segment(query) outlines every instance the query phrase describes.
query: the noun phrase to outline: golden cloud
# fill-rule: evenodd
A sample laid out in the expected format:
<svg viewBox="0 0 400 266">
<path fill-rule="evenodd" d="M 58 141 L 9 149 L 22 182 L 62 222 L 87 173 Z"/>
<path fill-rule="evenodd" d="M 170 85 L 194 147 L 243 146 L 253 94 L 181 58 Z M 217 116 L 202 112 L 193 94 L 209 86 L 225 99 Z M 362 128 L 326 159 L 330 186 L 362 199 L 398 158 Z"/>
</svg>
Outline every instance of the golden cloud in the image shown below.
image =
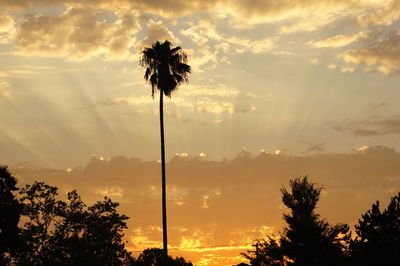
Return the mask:
<svg viewBox="0 0 400 266">
<path fill-rule="evenodd" d="M 113 21 L 107 18 L 108 14 L 104 11 L 91 8 L 69 8 L 61 13 L 53 16 L 49 15 L 26 16 L 18 29 L 16 33 L 15 42 L 20 54 L 26 55 L 65 56 L 71 59 L 83 59 L 95 56 L 103 55 L 110 59 L 127 58 L 130 54 L 129 50 L 135 42 L 133 35 L 141 28 L 137 22 L 137 15 L 134 13 L 114 14 L 118 16 L 117 20 Z"/>
<path fill-rule="evenodd" d="M 11 98 L 11 92 L 7 90 L 1 89 L 0 90 L 0 97 L 9 98 Z"/>
<path fill-rule="evenodd" d="M 209 84 L 205 85 L 201 84 L 194 84 L 184 85 L 176 96 L 166 99 L 165 105 L 173 104 L 192 112 L 205 112 L 214 114 L 229 113 L 227 114 L 240 113 L 245 113 L 256 109 L 257 108 L 249 104 L 235 106 L 232 101 L 239 95 L 243 95 L 246 97 L 252 97 L 245 94 L 242 94 L 238 88 L 231 87 L 225 86 L 227 85 L 216 83 L 218 84 Z M 152 98 L 150 95 L 140 95 L 138 96 L 132 96 L 116 97 L 110 102 L 105 103 L 106 105 L 115 104 L 128 104 L 134 106 L 140 106 L 140 110 L 134 112 L 137 114 L 158 114 L 158 110 L 153 109 L 157 100 Z M 181 114 L 169 114 L 170 116 L 174 116 L 180 118 Z"/>
<path fill-rule="evenodd" d="M 334 48 L 346 46 L 361 39 L 365 39 L 369 36 L 364 32 L 363 31 L 353 35 L 342 35 L 342 34 L 331 37 L 323 40 L 317 41 L 310 41 L 309 44 L 315 47 L 319 48 L 323 48 L 330 47 Z"/>
<path fill-rule="evenodd" d="M 230 55 L 239 54 L 247 52 L 254 53 L 260 53 L 272 51 L 276 46 L 277 37 L 268 37 L 255 40 L 251 39 L 233 36 L 228 36 L 219 32 L 216 28 L 216 21 L 208 19 L 201 19 L 195 22 L 188 22 L 189 27 L 182 29 L 179 33 L 191 39 L 196 46 L 196 49 L 189 49 L 188 52 L 192 66 L 195 72 L 202 72 L 204 68 L 207 69 L 211 69 L 215 68 L 218 62 L 224 62 L 229 63 L 229 59 L 226 55 Z"/>
<path fill-rule="evenodd" d="M 380 6 L 371 12 L 365 13 L 358 16 L 358 21 L 362 26 L 375 25 L 390 25 L 400 17 L 400 1 L 396 0 L 389 0 L 385 1 L 375 1 L 380 3 Z"/>
<path fill-rule="evenodd" d="M 95 194 L 98 195 L 105 197 L 106 196 L 112 198 L 122 198 L 124 193 L 123 194 L 123 189 L 120 187 L 116 186 L 116 187 L 97 188 L 95 190 Z"/>
<path fill-rule="evenodd" d="M 156 21 L 150 20 L 147 26 L 148 27 L 148 31 L 147 35 L 143 41 L 139 42 L 137 46 L 139 51 L 140 50 L 144 47 L 149 47 L 154 43 L 157 41 L 161 41 L 162 42 L 166 40 L 168 40 L 174 44 L 178 44 L 181 42 L 175 37 L 174 33 L 169 30 L 168 29 L 166 25 L 161 21 Z"/>
<path fill-rule="evenodd" d="M 0 0 L 2 7 L 6 9 L 23 9 L 35 7 L 57 6 L 72 7 L 92 7 L 117 11 L 126 10 L 141 10 L 147 13 L 158 15 L 167 18 L 176 18 L 200 12 L 209 12 L 215 14 L 217 13 L 219 17 L 231 17 L 237 27 L 247 27 L 251 25 L 262 23 L 273 23 L 285 20 L 290 20 L 290 25 L 281 28 L 281 32 L 286 33 L 297 31 L 309 31 L 317 29 L 347 15 L 360 15 L 360 21 L 379 21 L 383 19 L 393 21 L 398 13 L 398 1 L 358 0 L 288 0 L 284 1 L 264 0 L 248 1 L 250 0 L 234 0 L 230 1 L 218 0 L 194 0 L 190 1 L 182 0 L 174 0 L 170 1 L 158 0 L 149 1 L 143 0 L 132 1 L 128 0 L 91 0 L 82 2 L 78 0 L 68 0 L 64 1 L 58 0 L 45 0 L 41 1 L 29 0 Z M 373 15 L 365 14 L 367 12 Z"/>
<path fill-rule="evenodd" d="M 400 30 L 392 32 L 387 38 L 380 40 L 376 46 L 368 48 L 355 49 L 349 50 L 339 55 L 345 62 L 368 66 L 368 68 L 363 68 L 363 70 L 368 71 L 377 71 L 387 75 L 397 73 L 400 71 Z"/>
<path fill-rule="evenodd" d="M 11 84 L 9 81 L 4 80 L 0 80 L 0 89 L 3 88 L 9 87 Z"/>
<path fill-rule="evenodd" d="M 0 13 L 0 44 L 3 43 L 7 43 L 11 41 L 15 34 L 15 24 L 13 18 L 9 15 Z"/>
<path fill-rule="evenodd" d="M 197 111 L 203 112 L 202 111 L 216 114 L 225 113 L 233 114 L 235 112 L 235 108 L 233 104 L 229 102 L 221 101 L 217 101 L 209 99 L 197 101 L 195 109 Z"/>
</svg>

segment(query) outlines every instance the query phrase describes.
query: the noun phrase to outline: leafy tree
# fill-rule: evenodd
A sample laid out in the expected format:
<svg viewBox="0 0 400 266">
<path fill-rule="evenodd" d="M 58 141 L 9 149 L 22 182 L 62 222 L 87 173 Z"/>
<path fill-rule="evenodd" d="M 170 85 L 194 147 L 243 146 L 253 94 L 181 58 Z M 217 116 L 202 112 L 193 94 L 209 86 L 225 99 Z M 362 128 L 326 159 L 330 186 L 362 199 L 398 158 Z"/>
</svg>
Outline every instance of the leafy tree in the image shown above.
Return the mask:
<svg viewBox="0 0 400 266">
<path fill-rule="evenodd" d="M 53 260 L 52 246 L 54 227 L 57 217 L 65 204 L 57 199 L 56 201 L 56 196 L 58 195 L 57 188 L 48 185 L 43 182 L 36 182 L 32 185 L 28 185 L 20 191 L 21 197 L 21 201 L 24 205 L 22 214 L 27 221 L 25 223 L 21 231 L 21 237 L 24 244 L 20 251 L 18 252 L 17 257 L 19 264 L 26 265 L 51 265 Z"/>
<path fill-rule="evenodd" d="M 182 257 L 176 257 L 175 259 L 170 256 L 166 257 L 165 254 L 164 250 L 156 248 L 151 248 L 143 251 L 139 256 L 137 260 L 134 265 L 137 266 L 192 266 L 194 265 L 190 262 L 186 262 L 184 258 Z"/>
<path fill-rule="evenodd" d="M 388 206 L 385 210 L 381 211 L 379 201 L 372 205 L 372 208 L 365 213 L 355 226 L 357 237 L 352 241 L 350 247 L 354 266 L 355 265 L 380 265 L 384 266 L 388 265 L 400 265 L 400 193 L 392 198 Z"/>
<path fill-rule="evenodd" d="M 284 265 L 284 256 L 280 245 L 279 240 L 270 236 L 267 236 L 268 240 L 257 241 L 257 245 L 259 246 L 259 253 L 258 257 L 252 256 L 246 255 L 248 254 L 242 253 L 242 254 L 245 258 L 249 259 L 250 263 L 255 266 L 262 265 L 266 265 L 277 266 Z"/>
<path fill-rule="evenodd" d="M 284 219 L 288 224 L 284 231 L 283 235 L 280 242 L 284 254 L 292 260 L 293 260 L 295 265 L 342 265 L 345 258 L 342 251 L 346 248 L 342 243 L 347 241 L 350 237 L 348 233 L 349 229 L 348 225 L 341 224 L 330 226 L 328 222 L 320 218 L 315 209 L 321 192 L 323 188 L 315 184 L 308 181 L 307 177 L 294 179 L 290 181 L 290 192 L 285 188 L 281 189 L 283 203 L 291 210 L 291 214 L 284 214 Z"/>
<path fill-rule="evenodd" d="M 119 204 L 111 201 L 111 199 L 105 197 L 103 201 L 97 201 L 94 205 L 87 208 L 85 204 L 75 190 L 68 193 L 68 202 L 60 215 L 64 218 L 56 224 L 55 239 L 55 250 L 59 250 L 63 257 L 68 259 L 68 265 L 124 265 L 134 263 L 130 253 L 126 251 L 123 241 L 123 230 L 127 228 L 125 220 L 129 218 L 124 215 L 120 215 L 116 210 Z M 62 261 L 58 264 L 65 264 Z"/>
<path fill-rule="evenodd" d="M 290 181 L 290 192 L 285 188 L 281 189 L 283 203 L 292 211 L 288 214 L 284 214 L 284 220 L 288 223 L 278 242 L 271 237 L 263 243 L 260 252 L 260 256 L 258 259 L 262 265 L 305 265 L 309 266 L 324 265 L 344 265 L 347 261 L 347 256 L 345 255 L 346 245 L 350 238 L 349 227 L 344 224 L 339 224 L 332 226 L 325 220 L 321 218 L 315 211 L 321 192 L 323 188 L 313 183 L 309 182 L 307 177 L 294 179 Z M 250 260 L 252 265 L 256 265 L 256 258 L 252 256 L 247 256 Z"/>
<path fill-rule="evenodd" d="M 23 213 L 26 219 L 21 235 L 25 244 L 16 255 L 17 264 L 26 265 L 114 265 L 130 265 L 134 263 L 130 253 L 126 251 L 123 241 L 123 230 L 127 228 L 125 221 L 128 217 L 119 214 L 116 209 L 119 204 L 113 202 L 107 197 L 91 206 L 87 207 L 75 190 L 68 193 L 68 198 L 66 202 L 55 199 L 58 193 L 56 188 L 40 182 L 36 182 L 32 185 L 28 185 L 21 191 L 24 208 Z"/>
<path fill-rule="evenodd" d="M 9 253 L 18 247 L 19 241 L 18 235 L 19 233 L 18 224 L 20 217 L 22 207 L 19 202 L 16 198 L 13 192 L 17 190 L 16 184 L 17 182 L 15 178 L 13 177 L 5 166 L 0 166 L 0 265 L 5 265 L 10 263 L 9 258 Z"/>
<path fill-rule="evenodd" d="M 157 90 L 160 92 L 160 100 L 159 104 L 160 122 L 161 155 L 162 187 L 162 204 L 163 226 L 163 248 L 166 255 L 168 254 L 167 237 L 166 197 L 166 182 L 165 159 L 164 125 L 163 102 L 163 95 L 170 97 L 180 84 L 188 81 L 188 75 L 192 69 L 187 64 L 187 54 L 179 47 L 171 48 L 172 44 L 166 40 L 165 42 L 161 43 L 157 41 L 149 48 L 144 48 L 141 55 L 140 64 L 142 67 L 146 68 L 144 78 L 151 84 L 152 98 Z"/>
</svg>

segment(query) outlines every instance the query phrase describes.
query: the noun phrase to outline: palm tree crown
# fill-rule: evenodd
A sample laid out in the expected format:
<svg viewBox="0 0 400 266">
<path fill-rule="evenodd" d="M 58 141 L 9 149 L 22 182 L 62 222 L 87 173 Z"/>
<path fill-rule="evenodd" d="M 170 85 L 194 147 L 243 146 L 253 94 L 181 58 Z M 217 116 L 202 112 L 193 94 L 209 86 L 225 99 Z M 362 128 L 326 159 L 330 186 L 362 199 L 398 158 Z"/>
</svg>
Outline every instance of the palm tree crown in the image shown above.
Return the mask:
<svg viewBox="0 0 400 266">
<path fill-rule="evenodd" d="M 162 43 L 158 41 L 152 45 L 152 47 L 143 49 L 140 61 L 140 65 L 146 69 L 144 78 L 152 85 L 152 95 L 153 97 L 156 89 L 162 91 L 166 96 L 170 97 L 172 92 L 182 83 L 188 81 L 188 75 L 191 71 L 190 66 L 186 64 L 187 62 L 187 54 L 178 46 L 174 48 L 171 48 L 172 44 L 167 40 Z"/>
</svg>

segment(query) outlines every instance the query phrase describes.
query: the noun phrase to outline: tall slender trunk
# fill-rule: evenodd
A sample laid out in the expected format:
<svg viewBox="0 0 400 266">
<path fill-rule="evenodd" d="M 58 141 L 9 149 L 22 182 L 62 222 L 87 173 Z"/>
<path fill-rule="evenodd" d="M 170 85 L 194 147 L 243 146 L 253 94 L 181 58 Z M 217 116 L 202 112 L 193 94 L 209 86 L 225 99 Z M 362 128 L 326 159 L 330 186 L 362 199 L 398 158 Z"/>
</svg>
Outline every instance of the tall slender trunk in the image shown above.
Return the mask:
<svg viewBox="0 0 400 266">
<path fill-rule="evenodd" d="M 167 232 L 167 224 L 166 203 L 166 180 L 165 159 L 165 152 L 164 131 L 164 125 L 163 104 L 163 91 L 161 88 L 160 93 L 160 105 L 159 109 L 160 115 L 160 128 L 161 150 L 161 163 L 162 185 L 162 211 L 163 233 L 163 248 L 166 258 L 168 255 Z"/>
</svg>

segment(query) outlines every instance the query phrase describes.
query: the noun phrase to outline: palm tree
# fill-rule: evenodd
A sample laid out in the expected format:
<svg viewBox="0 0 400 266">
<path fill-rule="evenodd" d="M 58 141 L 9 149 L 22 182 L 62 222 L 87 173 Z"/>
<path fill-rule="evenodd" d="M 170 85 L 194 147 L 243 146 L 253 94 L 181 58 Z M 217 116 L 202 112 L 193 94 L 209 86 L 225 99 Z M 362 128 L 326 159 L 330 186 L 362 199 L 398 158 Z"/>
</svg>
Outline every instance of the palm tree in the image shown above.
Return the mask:
<svg viewBox="0 0 400 266">
<path fill-rule="evenodd" d="M 160 122 L 161 155 L 162 190 L 162 210 L 163 232 L 163 248 L 166 256 L 168 255 L 167 236 L 166 194 L 166 182 L 165 159 L 164 126 L 163 103 L 163 95 L 171 97 L 172 92 L 176 90 L 179 85 L 188 81 L 188 75 L 192 69 L 187 64 L 187 54 L 179 47 L 171 48 L 172 44 L 167 40 L 162 43 L 158 41 L 149 48 L 144 48 L 141 55 L 140 65 L 146 69 L 144 77 L 151 85 L 152 95 L 153 99 L 156 91 L 160 91 L 160 100 L 159 104 Z"/>
</svg>

